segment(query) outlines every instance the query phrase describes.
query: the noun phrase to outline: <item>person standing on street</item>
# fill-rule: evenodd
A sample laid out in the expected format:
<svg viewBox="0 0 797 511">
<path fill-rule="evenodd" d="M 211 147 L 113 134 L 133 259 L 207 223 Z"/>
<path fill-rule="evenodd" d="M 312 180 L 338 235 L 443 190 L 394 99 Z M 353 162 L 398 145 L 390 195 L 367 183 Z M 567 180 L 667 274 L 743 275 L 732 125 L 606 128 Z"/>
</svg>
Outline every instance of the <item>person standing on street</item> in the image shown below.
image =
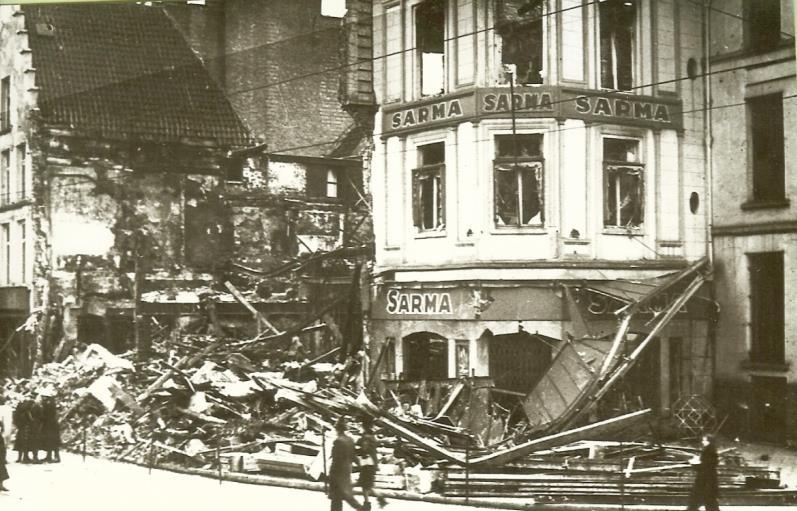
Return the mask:
<svg viewBox="0 0 797 511">
<path fill-rule="evenodd" d="M 54 397 L 54 392 L 49 390 L 42 393 L 41 414 L 41 421 L 40 448 L 46 451 L 46 457 L 44 461 L 47 463 L 60 463 L 60 428 L 57 408 Z"/>
<path fill-rule="evenodd" d="M 17 452 L 17 463 L 30 463 L 29 451 L 31 448 L 31 425 L 32 421 L 31 410 L 32 401 L 24 397 L 16 406 L 13 413 L 13 423 L 16 429 L 16 434 L 14 442 L 14 448 Z"/>
<path fill-rule="evenodd" d="M 719 511 L 718 500 L 718 478 L 717 473 L 718 459 L 718 455 L 713 435 L 707 435 L 702 436 L 702 451 L 699 457 L 692 458 L 691 462 L 697 472 L 689 500 L 688 511 L 697 511 L 700 506 L 704 505 L 706 511 Z"/>
<path fill-rule="evenodd" d="M 374 495 L 374 489 L 375 477 L 378 465 L 377 446 L 377 442 L 373 432 L 372 420 L 368 417 L 365 417 L 362 422 L 362 426 L 363 432 L 357 443 L 360 466 L 359 483 L 362 489 L 364 498 L 364 510 L 370 511 L 371 507 L 370 497 Z M 380 507 L 384 507 L 386 503 L 385 499 L 379 495 L 378 502 Z"/>
<path fill-rule="evenodd" d="M 352 464 L 356 459 L 355 454 L 355 444 L 352 438 L 347 434 L 345 417 L 341 416 L 335 424 L 337 435 L 332 448 L 332 460 L 328 475 L 329 483 L 329 497 L 331 501 L 331 511 L 342 511 L 342 501 L 346 502 L 353 508 L 359 511 L 366 509 L 354 498 L 351 478 Z"/>
<path fill-rule="evenodd" d="M 6 461 L 7 452 L 6 447 L 4 436 L 5 430 L 5 423 L 0 420 L 0 491 L 7 491 L 4 485 L 4 482 L 9 479 L 9 474 L 7 470 Z"/>
</svg>

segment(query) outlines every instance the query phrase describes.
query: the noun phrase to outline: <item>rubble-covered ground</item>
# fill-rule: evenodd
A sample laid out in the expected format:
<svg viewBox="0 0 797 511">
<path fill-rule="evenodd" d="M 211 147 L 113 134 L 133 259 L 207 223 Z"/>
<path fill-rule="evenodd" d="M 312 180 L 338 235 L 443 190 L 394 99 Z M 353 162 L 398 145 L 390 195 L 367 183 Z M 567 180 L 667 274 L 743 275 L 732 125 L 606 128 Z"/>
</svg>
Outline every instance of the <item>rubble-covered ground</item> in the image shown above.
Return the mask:
<svg viewBox="0 0 797 511">
<path fill-rule="evenodd" d="M 60 408 L 62 440 L 68 450 L 155 467 L 165 462 L 224 471 L 264 473 L 311 480 L 322 480 L 329 462 L 335 420 L 341 416 L 351 417 L 350 430 L 357 437 L 360 418 L 367 416 L 376 423 L 380 461 L 377 488 L 456 496 L 522 498 L 553 502 L 681 502 L 687 495 L 694 477 L 688 461 L 700 451 L 687 444 L 652 438 L 648 425 L 613 434 L 566 431 L 546 440 L 526 437 L 522 421 L 482 398 L 486 388 L 467 378 L 454 383 L 432 408 L 421 397 L 423 386 L 414 394 L 364 392 L 356 356 L 341 365 L 329 356 L 307 361 L 296 346 L 285 346 L 261 335 L 251 340 L 229 339 L 206 335 L 187 335 L 177 340 L 171 337 L 154 342 L 152 355 L 146 363 L 134 363 L 134 352 L 115 355 L 98 345 L 88 345 L 62 362 L 42 365 L 29 380 L 7 381 L 3 392 L 12 406 L 44 389 L 54 393 Z M 751 498 L 769 503 L 793 499 L 794 495 L 780 491 L 779 473 L 762 463 L 751 463 L 731 448 L 721 449 L 720 481 L 723 497 L 733 504 Z M 617 418 L 630 425 L 645 413 L 640 411 Z M 501 463 L 488 462 L 495 453 L 506 455 Z M 523 448 L 536 440 L 540 448 Z"/>
</svg>

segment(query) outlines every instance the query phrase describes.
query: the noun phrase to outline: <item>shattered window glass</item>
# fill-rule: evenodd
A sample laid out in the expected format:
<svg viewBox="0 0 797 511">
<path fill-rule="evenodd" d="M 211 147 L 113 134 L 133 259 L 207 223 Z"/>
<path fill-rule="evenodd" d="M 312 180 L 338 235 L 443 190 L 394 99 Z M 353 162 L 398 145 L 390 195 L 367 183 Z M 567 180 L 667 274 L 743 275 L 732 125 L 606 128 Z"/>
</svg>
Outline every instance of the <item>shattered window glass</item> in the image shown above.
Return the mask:
<svg viewBox="0 0 797 511">
<path fill-rule="evenodd" d="M 636 39 L 636 2 L 627 0 L 607 0 L 599 3 L 600 33 L 601 88 L 627 91 L 633 88 L 633 75 Z"/>
<path fill-rule="evenodd" d="M 417 7 L 415 14 L 416 44 L 419 62 L 420 90 L 423 96 L 440 94 L 444 91 L 445 63 L 445 0 L 427 0 Z"/>
<path fill-rule="evenodd" d="M 501 37 L 501 64 L 515 66 L 515 80 L 517 84 L 526 85 L 543 83 L 543 7 L 543 0 L 504 0 L 499 3 L 499 15 L 498 32 Z"/>
<path fill-rule="evenodd" d="M 544 166 L 542 155 L 542 135 L 538 134 L 514 135 L 500 135 L 495 137 L 496 157 L 494 161 L 495 219 L 496 226 L 540 226 L 544 224 L 543 200 L 544 192 L 543 184 Z"/>
<path fill-rule="evenodd" d="M 639 161 L 639 142 L 635 140 L 608 138 L 603 141 L 604 157 L 604 177 L 605 185 L 604 208 L 604 223 L 605 227 L 640 228 L 644 219 L 644 167 Z"/>
<path fill-rule="evenodd" d="M 445 226 L 445 216 L 444 173 L 445 169 L 444 156 L 445 149 L 444 142 L 418 146 L 419 167 L 413 170 L 413 222 L 417 231 L 443 230 Z"/>
</svg>

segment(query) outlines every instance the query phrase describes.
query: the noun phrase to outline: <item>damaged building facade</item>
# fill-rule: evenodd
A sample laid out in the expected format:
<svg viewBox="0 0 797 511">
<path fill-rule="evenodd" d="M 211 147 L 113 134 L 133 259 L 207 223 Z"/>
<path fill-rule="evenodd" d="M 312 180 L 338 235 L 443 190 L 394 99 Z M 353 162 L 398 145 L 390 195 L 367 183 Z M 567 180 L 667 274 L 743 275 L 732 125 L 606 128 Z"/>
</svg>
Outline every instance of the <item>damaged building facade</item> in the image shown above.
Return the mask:
<svg viewBox="0 0 797 511">
<path fill-rule="evenodd" d="M 374 2 L 374 84 L 380 109 L 376 121 L 372 185 L 376 247 L 375 278 L 368 330 L 371 357 L 387 385 L 440 381 L 466 376 L 490 378 L 494 395 L 522 397 L 531 420 L 530 393 L 555 363 L 575 353 L 588 372 L 595 372 L 606 357 L 618 328 L 616 312 L 648 293 L 668 276 L 707 256 L 706 176 L 704 99 L 705 80 L 697 75 L 704 48 L 702 33 L 703 8 L 691 2 L 634 0 L 630 1 L 409 0 L 398 2 Z M 626 402 L 666 412 L 691 395 L 711 395 L 713 308 L 703 287 L 694 298 L 676 307 L 668 324 L 657 330 L 620 390 Z M 683 287 L 662 293 L 639 309 L 626 335 L 628 352 L 651 332 L 651 321 L 682 297 Z M 556 381 L 566 395 L 566 378 Z"/>
<path fill-rule="evenodd" d="M 716 298 L 722 308 L 717 333 L 717 404 L 722 414 L 730 416 L 728 428 L 735 435 L 764 441 L 794 444 L 797 440 L 797 371 L 793 361 L 797 355 L 797 320 L 790 313 L 797 305 L 797 225 L 797 178 L 792 158 L 797 156 L 797 143 L 792 135 L 797 127 L 793 1 L 738 1 L 722 5 L 733 16 L 711 13 L 711 95 L 716 109 L 712 111 L 713 209 L 712 231 L 716 273 L 715 278 Z"/>
<path fill-rule="evenodd" d="M 246 301 L 282 332 L 307 321 L 328 297 L 350 287 L 355 264 L 368 252 L 370 225 L 362 182 L 363 125 L 356 120 L 359 110 L 368 108 L 368 86 L 339 69 L 321 76 L 312 87 L 290 87 L 299 70 L 282 66 L 290 49 L 252 43 L 267 32 L 275 41 L 295 35 L 293 48 L 303 47 L 341 63 L 358 49 L 356 24 L 321 15 L 318 2 L 294 2 L 287 11 L 250 13 L 241 2 L 209 2 L 205 5 L 0 6 L 4 45 L 1 56 L 3 199 L 0 209 L 0 228 L 7 236 L 1 264 L 10 269 L 0 283 L 3 343 L 0 372 L 13 376 L 27 375 L 35 364 L 61 359 L 79 342 L 99 342 L 115 352 L 127 351 L 158 328 L 189 325 L 207 316 L 204 302 L 209 295 L 235 332 L 255 331 L 250 312 L 225 289 L 227 281 L 246 290 Z M 292 101 L 317 116 L 286 117 L 294 106 L 275 102 L 292 88 Z M 351 259 L 320 257 L 351 245 L 364 248 L 345 252 Z M 241 90 L 252 85 L 259 96 L 249 97 Z M 282 90 L 271 85 L 284 81 Z"/>
</svg>

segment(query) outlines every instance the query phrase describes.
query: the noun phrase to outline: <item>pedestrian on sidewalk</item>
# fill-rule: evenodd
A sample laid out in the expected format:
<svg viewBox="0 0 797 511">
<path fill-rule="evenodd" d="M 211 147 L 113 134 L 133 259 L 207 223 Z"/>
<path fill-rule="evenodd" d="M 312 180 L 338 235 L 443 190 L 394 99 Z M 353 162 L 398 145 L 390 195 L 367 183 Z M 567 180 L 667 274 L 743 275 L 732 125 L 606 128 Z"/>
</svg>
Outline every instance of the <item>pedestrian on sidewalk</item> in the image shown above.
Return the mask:
<svg viewBox="0 0 797 511">
<path fill-rule="evenodd" d="M 5 423 L 2 421 L 0 421 L 0 491 L 7 491 L 4 485 L 4 482 L 9 479 L 9 474 L 7 470 L 6 461 L 7 452 L 6 447 L 4 436 L 5 430 Z"/>
<path fill-rule="evenodd" d="M 701 505 L 705 506 L 705 511 L 719 511 L 718 500 L 718 478 L 717 473 L 718 459 L 718 455 L 715 443 L 715 439 L 713 435 L 707 434 L 701 438 L 702 446 L 702 451 L 699 457 L 692 458 L 691 462 L 696 471 L 696 476 L 689 500 L 688 511 L 697 511 Z"/>
<path fill-rule="evenodd" d="M 331 511 L 342 511 L 342 501 L 347 502 L 350 506 L 358 511 L 364 511 L 365 507 L 354 498 L 351 477 L 352 463 L 356 461 L 354 440 L 346 433 L 346 419 L 342 415 L 335 424 L 337 435 L 332 448 L 332 460 L 328 475 L 329 483 L 329 497 L 331 501 Z"/>
<path fill-rule="evenodd" d="M 41 423 L 40 448 L 46 452 L 45 463 L 60 463 L 60 427 L 57 407 L 55 401 L 55 392 L 49 388 L 41 393 L 42 398 L 41 409 Z"/>
<path fill-rule="evenodd" d="M 359 483 L 362 489 L 364 498 L 364 510 L 370 511 L 371 507 L 370 497 L 374 496 L 374 489 L 375 477 L 378 467 L 377 442 L 373 432 L 373 426 L 371 418 L 367 416 L 362 419 L 362 426 L 363 432 L 357 443 L 360 464 Z M 379 496 L 378 501 L 380 508 L 386 505 L 385 497 Z"/>
<path fill-rule="evenodd" d="M 16 429 L 16 434 L 14 442 L 14 448 L 17 452 L 17 463 L 31 463 L 30 452 L 32 448 L 32 426 L 33 418 L 31 412 L 33 402 L 25 396 L 23 400 L 18 403 L 13 412 L 13 423 Z"/>
</svg>

